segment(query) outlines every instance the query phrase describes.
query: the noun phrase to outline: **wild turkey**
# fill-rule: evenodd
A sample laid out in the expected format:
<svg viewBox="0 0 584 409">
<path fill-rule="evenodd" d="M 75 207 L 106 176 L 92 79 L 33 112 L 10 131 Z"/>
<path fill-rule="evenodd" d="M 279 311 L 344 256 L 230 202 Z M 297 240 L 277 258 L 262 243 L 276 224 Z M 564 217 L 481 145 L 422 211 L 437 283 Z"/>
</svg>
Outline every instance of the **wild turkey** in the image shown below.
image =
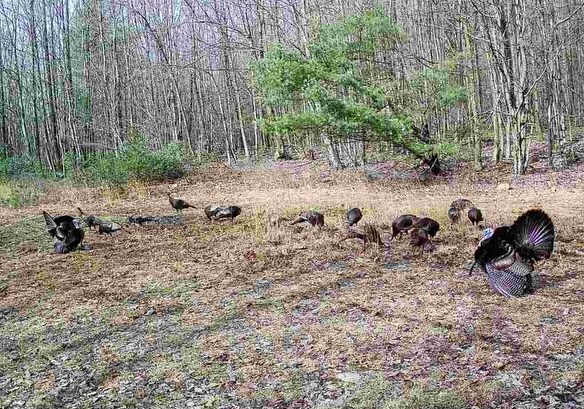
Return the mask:
<svg viewBox="0 0 584 409">
<path fill-rule="evenodd" d="M 529 210 L 523 214 L 510 226 L 502 226 L 495 229 L 486 229 L 483 236 L 474 254 L 475 261 L 470 270 L 469 276 L 477 264 L 487 275 L 491 287 L 500 294 L 510 297 L 516 297 L 535 291 L 535 274 L 533 268 L 533 263 L 550 257 L 553 251 L 555 236 L 555 230 L 553 222 L 547 214 L 540 210 Z"/>
<path fill-rule="evenodd" d="M 148 222 L 153 222 L 155 218 L 148 216 L 143 216 L 133 215 L 128 217 L 128 223 L 131 224 L 137 224 L 141 225 Z"/>
<path fill-rule="evenodd" d="M 393 220 L 392 225 L 392 235 L 391 239 L 393 240 L 394 237 L 399 234 L 399 237 L 401 237 L 403 233 L 407 233 L 407 231 L 420 219 L 416 216 L 411 214 L 406 214 L 400 216 Z"/>
<path fill-rule="evenodd" d="M 478 225 L 480 221 L 484 221 L 482 214 L 482 212 L 478 209 L 474 207 L 472 207 L 468 212 L 468 217 L 472 224 L 474 225 Z"/>
<path fill-rule="evenodd" d="M 422 165 L 427 165 L 429 168 L 429 170 L 432 175 L 437 175 L 440 173 L 441 169 L 439 158 L 437 154 L 432 154 L 423 159 L 421 166 Z"/>
<path fill-rule="evenodd" d="M 170 192 L 168 194 L 169 201 L 171 205 L 177 212 L 178 213 L 182 215 L 182 210 L 186 208 L 193 208 L 196 206 L 191 205 L 187 202 L 184 200 L 180 198 L 174 198 Z"/>
<path fill-rule="evenodd" d="M 85 223 L 90 229 L 94 227 L 98 228 L 98 233 L 101 234 L 105 233 L 110 235 L 116 231 L 121 230 L 121 225 L 115 222 L 110 222 L 104 221 L 93 215 L 87 216 L 80 207 L 77 207 L 80 217 L 82 217 Z"/>
<path fill-rule="evenodd" d="M 54 218 L 47 213 L 48 212 L 43 211 L 43 215 L 45 220 L 45 227 L 47 232 L 50 236 L 54 238 L 58 235 L 63 238 L 63 229 L 57 229 L 62 223 L 65 227 L 65 231 L 72 226 L 71 225 L 75 226 L 75 222 L 78 223 L 74 217 L 68 215 L 58 216 Z"/>
<path fill-rule="evenodd" d="M 465 208 L 470 208 L 475 207 L 473 203 L 470 200 L 463 198 L 459 199 L 457 199 L 452 202 L 450 206 L 451 208 L 453 207 L 460 211 L 467 209 Z"/>
<path fill-rule="evenodd" d="M 204 210 L 205 214 L 209 220 L 213 221 L 229 218 L 233 222 L 236 217 L 241 214 L 241 208 L 237 206 L 219 207 L 221 206 L 209 205 Z"/>
<path fill-rule="evenodd" d="M 97 224 L 98 229 L 98 233 L 101 234 L 105 233 L 111 235 L 113 233 L 122 229 L 121 225 L 115 222 L 107 222 L 99 220 Z"/>
<path fill-rule="evenodd" d="M 45 220 L 46 229 L 50 236 L 55 239 L 54 247 L 56 253 L 66 253 L 74 250 L 82 243 L 84 236 L 84 232 L 79 223 L 79 221 L 68 215 L 60 216 L 54 218 L 45 211 L 42 212 Z"/>
<path fill-rule="evenodd" d="M 427 232 L 423 229 L 419 227 L 415 227 L 411 229 L 410 234 L 410 245 L 413 247 L 419 247 L 421 250 L 429 241 L 429 236 Z"/>
<path fill-rule="evenodd" d="M 459 222 L 460 218 L 460 210 L 459 210 L 455 207 L 450 207 L 448 210 L 448 216 L 451 221 L 452 224 L 457 223 Z"/>
<path fill-rule="evenodd" d="M 431 239 L 436 235 L 439 230 L 440 226 L 436 220 L 426 217 L 420 219 L 414 223 L 413 227 L 424 231 Z"/>
<path fill-rule="evenodd" d="M 93 215 L 86 215 L 80 207 L 77 207 L 77 208 L 79 215 L 83 220 L 89 229 L 90 228 L 97 227 L 98 223 L 97 224 L 98 219 Z"/>
<path fill-rule="evenodd" d="M 354 230 L 349 230 L 346 236 L 338 242 L 338 246 L 342 242 L 349 239 L 355 238 L 362 239 L 364 249 L 368 243 L 372 243 L 376 244 L 380 247 L 383 247 L 384 245 L 381 235 L 378 229 L 374 226 L 365 222 L 362 233 L 358 231 Z"/>
<path fill-rule="evenodd" d="M 312 226 L 316 226 L 320 227 L 324 226 L 324 216 L 320 213 L 316 211 L 310 211 L 302 212 L 295 220 L 290 223 L 290 225 L 294 225 L 300 223 L 307 222 L 311 224 Z"/>
<path fill-rule="evenodd" d="M 430 218 L 425 217 L 418 220 L 412 227 L 410 231 L 410 245 L 414 247 L 418 247 L 423 250 L 424 246 L 428 243 L 431 243 L 431 239 L 436 235 L 440 227 L 438 222 Z"/>
<path fill-rule="evenodd" d="M 358 208 L 351 208 L 346 214 L 346 219 L 345 224 L 346 222 L 347 227 L 351 227 L 357 224 L 362 218 L 362 213 L 360 209 Z"/>
<path fill-rule="evenodd" d="M 178 217 L 174 216 L 147 216 L 133 215 L 128 217 L 128 224 L 137 224 L 141 225 L 146 224 L 152 224 L 171 225 L 180 224 L 182 220 Z"/>
<path fill-rule="evenodd" d="M 428 168 L 417 174 L 417 178 L 419 182 L 424 183 L 425 183 L 431 180 L 432 176 L 432 173 L 430 169 Z"/>
</svg>

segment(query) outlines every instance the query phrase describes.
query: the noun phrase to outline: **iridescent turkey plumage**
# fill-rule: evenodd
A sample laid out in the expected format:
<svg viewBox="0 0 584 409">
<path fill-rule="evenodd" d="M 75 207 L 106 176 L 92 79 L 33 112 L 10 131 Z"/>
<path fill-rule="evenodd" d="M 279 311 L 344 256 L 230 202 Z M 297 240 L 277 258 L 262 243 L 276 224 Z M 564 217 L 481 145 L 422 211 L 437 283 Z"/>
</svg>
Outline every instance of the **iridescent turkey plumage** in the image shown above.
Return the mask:
<svg viewBox="0 0 584 409">
<path fill-rule="evenodd" d="M 555 236 L 555 228 L 549 216 L 541 210 L 529 210 L 523 214 L 510 226 L 502 226 L 494 230 L 487 229 L 484 236 L 474 254 L 475 262 L 470 272 L 471 274 L 476 264 L 487 274 L 491 287 L 502 295 L 510 297 L 516 297 L 535 291 L 536 275 L 533 268 L 534 262 L 550 257 L 553 251 Z"/>
</svg>

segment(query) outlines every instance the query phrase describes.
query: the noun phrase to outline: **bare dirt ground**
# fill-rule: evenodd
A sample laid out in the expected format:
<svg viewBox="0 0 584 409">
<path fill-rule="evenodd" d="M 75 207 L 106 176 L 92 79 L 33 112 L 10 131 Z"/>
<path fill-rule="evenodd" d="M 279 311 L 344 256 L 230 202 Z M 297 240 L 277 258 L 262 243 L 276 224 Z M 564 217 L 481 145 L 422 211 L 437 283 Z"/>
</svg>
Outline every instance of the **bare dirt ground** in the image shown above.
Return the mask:
<svg viewBox="0 0 584 409">
<path fill-rule="evenodd" d="M 296 162 L 276 170 L 234 172 L 218 166 L 174 184 L 132 185 L 127 189 L 53 189 L 37 207 L 0 210 L 0 407 L 85 408 L 158 407 L 163 408 L 490 408 L 575 408 L 584 405 L 582 387 L 584 379 L 584 184 L 581 169 L 549 174 L 534 170 L 531 175 L 511 183 L 512 190 L 497 189 L 497 184 L 509 182 L 508 168 L 494 168 L 480 175 L 466 171 L 425 184 L 409 181 L 370 180 L 361 172 L 330 172 L 310 163 Z M 540 273 L 540 286 L 534 295 L 508 300 L 492 292 L 483 274 L 467 275 L 481 231 L 467 223 L 451 227 L 445 214 L 451 200 L 467 197 L 483 210 L 487 225 L 509 223 L 528 208 L 543 208 L 552 218 L 558 231 L 557 248 L 552 258 L 535 266 Z M 166 194 L 171 189 L 199 208 L 184 210 L 183 224 L 172 226 L 128 226 L 112 237 L 87 231 L 85 241 L 92 249 L 64 255 L 52 254 L 50 238 L 43 231 L 41 208 L 53 214 L 74 213 L 76 205 L 101 217 L 122 220 L 131 214 L 172 215 Z M 351 239 L 338 248 L 344 211 L 356 205 L 364 210 L 364 221 L 387 227 L 395 216 L 406 212 L 432 216 L 441 223 L 434 252 L 421 254 L 409 248 L 406 240 L 393 242 L 388 252 L 371 247 L 363 252 L 361 244 Z M 322 230 L 273 227 L 266 221 L 278 215 L 293 216 L 308 208 L 323 211 L 327 226 Z M 209 223 L 201 210 L 207 204 L 239 204 L 244 210 L 237 223 Z"/>
</svg>

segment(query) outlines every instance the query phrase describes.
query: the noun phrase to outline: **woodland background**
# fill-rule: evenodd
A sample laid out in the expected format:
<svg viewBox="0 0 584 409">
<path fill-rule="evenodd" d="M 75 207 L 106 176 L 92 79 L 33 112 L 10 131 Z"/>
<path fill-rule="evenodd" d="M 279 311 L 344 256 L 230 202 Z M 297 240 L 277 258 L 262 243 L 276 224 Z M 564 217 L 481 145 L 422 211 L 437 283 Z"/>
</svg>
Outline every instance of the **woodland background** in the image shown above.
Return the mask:
<svg viewBox="0 0 584 409">
<path fill-rule="evenodd" d="M 184 157 L 226 159 L 230 164 L 269 157 L 313 157 L 321 147 L 336 168 L 357 165 L 371 157 L 409 152 L 422 159 L 434 151 L 441 156 L 456 155 L 473 160 L 480 170 L 487 151 L 495 161 L 512 160 L 514 175 L 528 171 L 531 141 L 546 140 L 549 164 L 561 169 L 575 159 L 573 147 L 584 120 L 584 70 L 583 66 L 584 2 L 577 0 L 536 1 L 528 0 L 447 1 L 249 0 L 226 1 L 208 0 L 71 0 L 5 0 L 0 7 L 0 154 L 5 175 L 22 168 L 62 175 L 134 149 L 136 159 L 153 150 L 161 152 L 162 162 Z M 291 78 L 284 78 L 290 67 L 285 65 L 274 75 L 274 45 L 293 60 L 309 61 L 320 46 L 323 54 L 340 53 L 337 44 L 362 44 L 360 33 L 382 35 L 362 53 L 344 54 L 345 60 L 331 70 L 340 74 L 334 78 L 321 78 L 342 102 L 355 93 L 344 81 L 346 69 L 359 71 L 356 78 L 382 94 L 376 108 L 367 90 L 354 98 L 396 120 L 390 130 L 335 123 L 282 125 L 281 119 L 292 112 L 300 115 L 320 109 L 307 93 L 291 98 L 269 99 L 272 92 Z M 344 31 L 338 22 L 369 13 L 386 17 L 395 25 L 384 32 L 366 19 Z"/>
</svg>

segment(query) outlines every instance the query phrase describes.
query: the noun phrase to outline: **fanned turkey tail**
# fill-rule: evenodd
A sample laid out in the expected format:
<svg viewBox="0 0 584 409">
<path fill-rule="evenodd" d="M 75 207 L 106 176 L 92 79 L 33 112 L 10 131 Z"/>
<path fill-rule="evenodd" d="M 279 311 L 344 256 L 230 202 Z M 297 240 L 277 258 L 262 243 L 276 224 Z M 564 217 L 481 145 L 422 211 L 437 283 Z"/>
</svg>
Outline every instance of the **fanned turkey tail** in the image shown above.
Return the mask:
<svg viewBox="0 0 584 409">
<path fill-rule="evenodd" d="M 46 226 L 45 227 L 47 232 L 53 237 L 55 237 L 57 230 L 57 225 L 52 217 L 45 211 L 43 211 L 43 214 L 45 221 Z"/>
<path fill-rule="evenodd" d="M 516 251 L 524 260 L 536 261 L 549 258 L 553 252 L 555 236 L 555 230 L 553 222 L 547 214 L 541 210 L 529 210 L 519 217 L 513 224 L 508 234 L 516 247 Z"/>
</svg>

